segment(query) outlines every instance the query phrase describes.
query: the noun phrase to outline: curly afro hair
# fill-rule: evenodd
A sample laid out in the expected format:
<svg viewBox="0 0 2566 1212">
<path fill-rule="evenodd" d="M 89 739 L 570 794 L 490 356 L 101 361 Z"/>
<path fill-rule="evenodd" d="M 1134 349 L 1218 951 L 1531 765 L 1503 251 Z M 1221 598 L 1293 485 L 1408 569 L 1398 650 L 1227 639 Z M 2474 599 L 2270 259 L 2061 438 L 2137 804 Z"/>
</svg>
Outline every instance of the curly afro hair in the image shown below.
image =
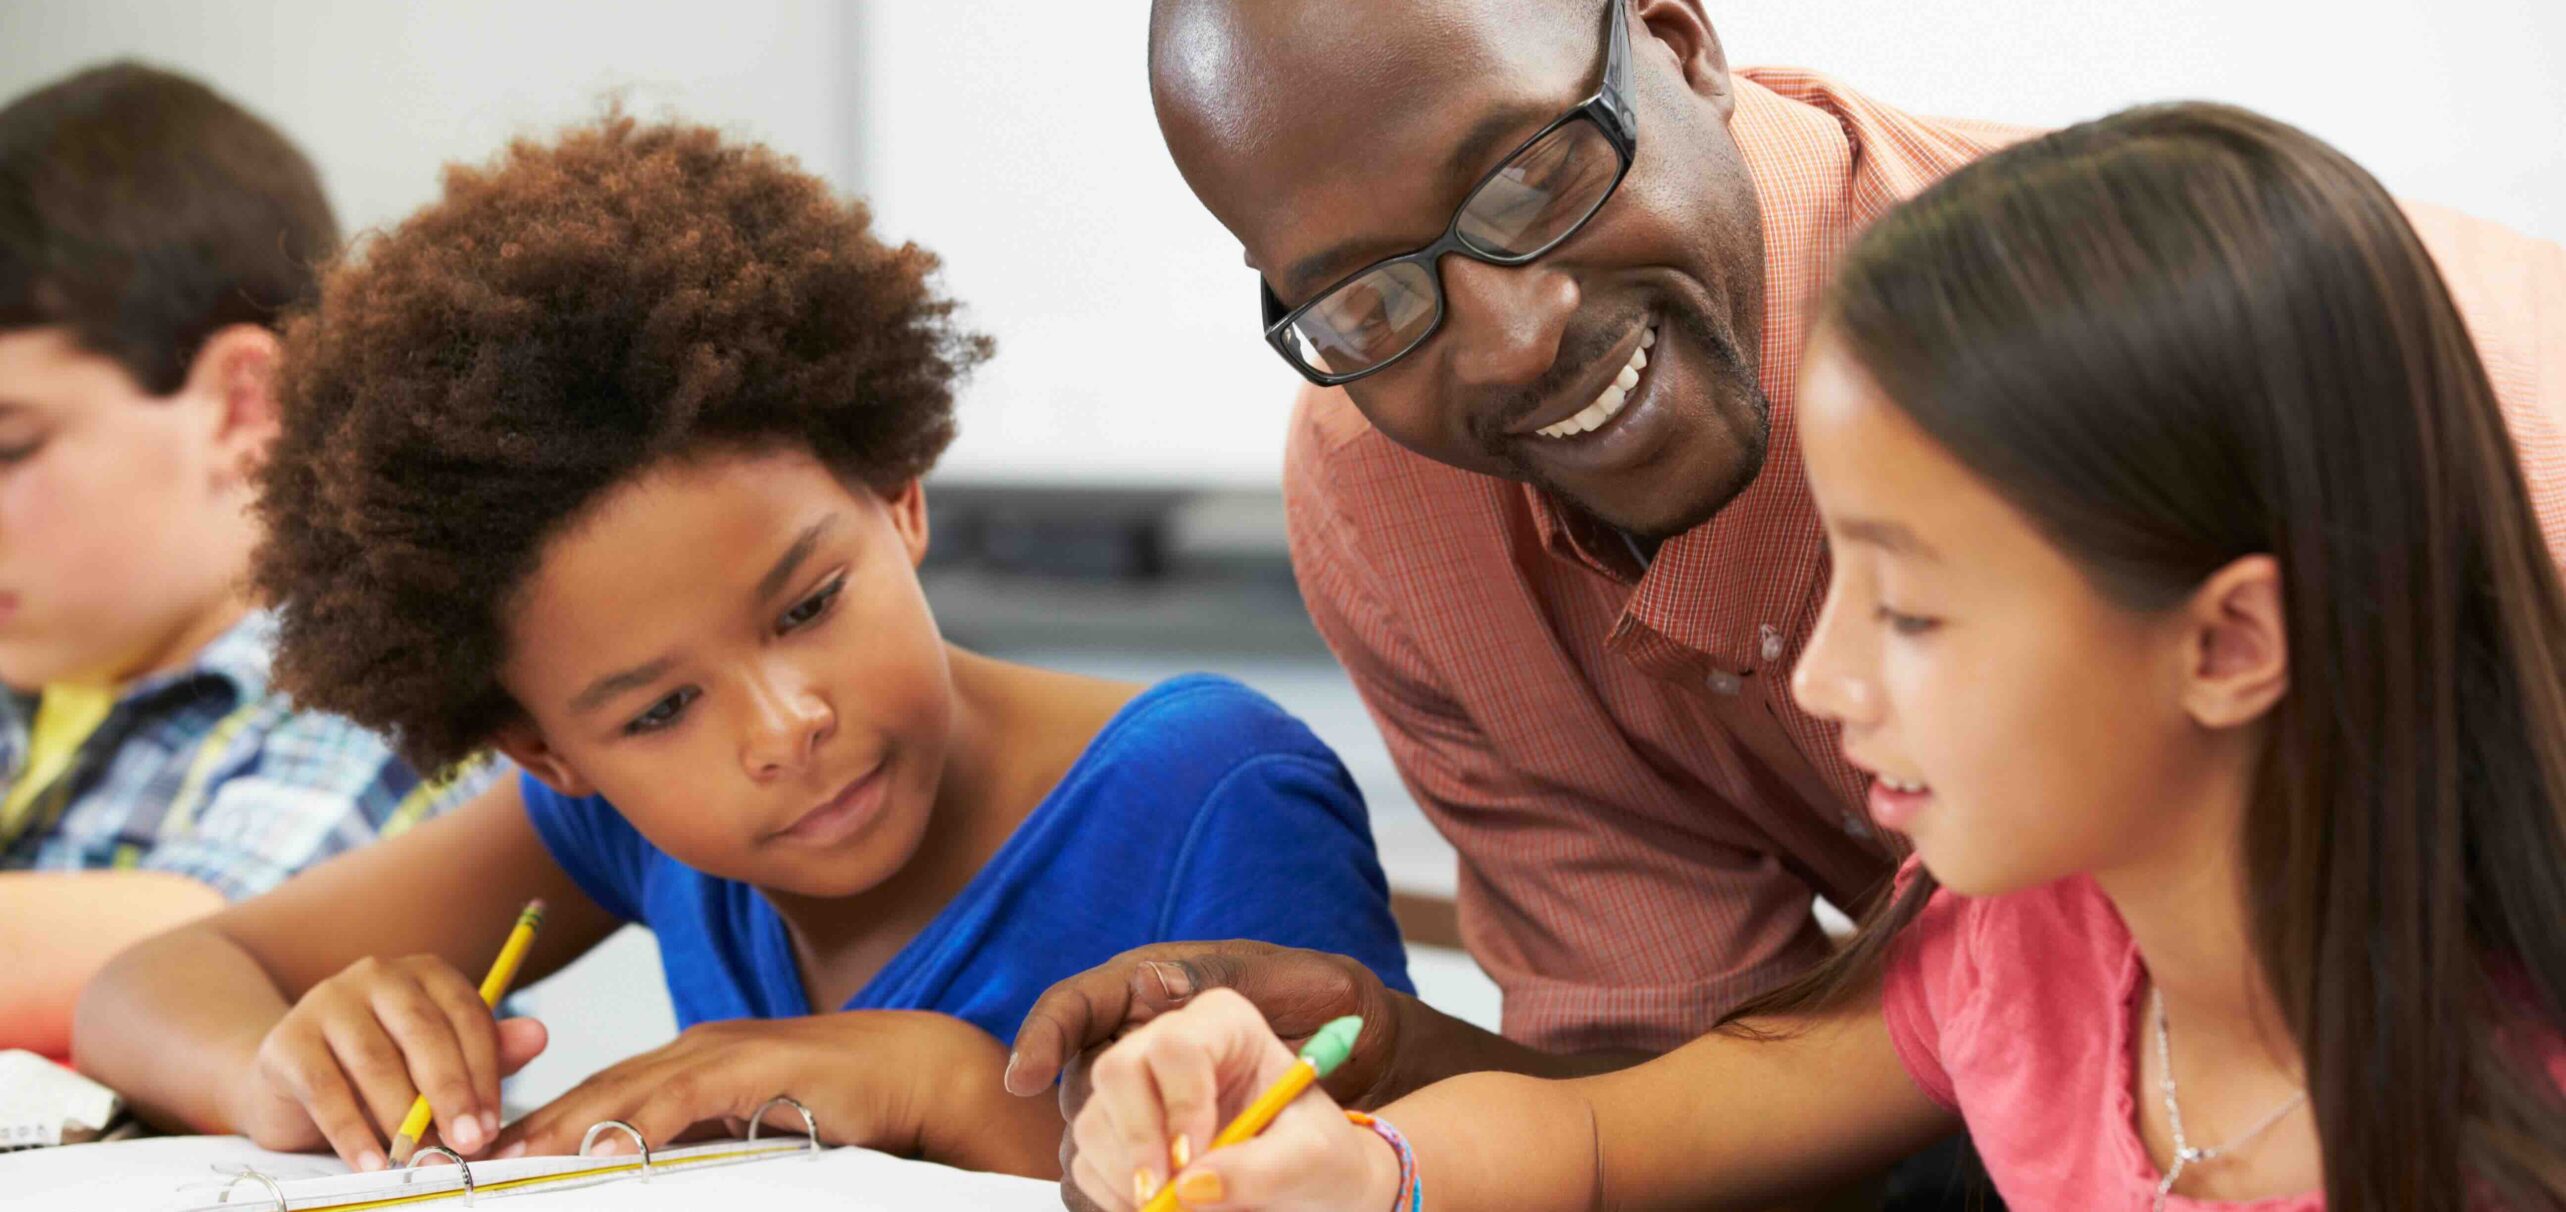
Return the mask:
<svg viewBox="0 0 2566 1212">
<path fill-rule="evenodd" d="M 283 432 L 262 470 L 265 540 L 254 579 L 282 616 L 275 680 L 300 702 L 378 729 L 420 770 L 449 770 L 481 750 L 519 711 L 496 679 L 505 657 L 503 613 L 547 542 L 611 489 L 669 458 L 709 449 L 806 450 L 850 482 L 888 491 L 926 471 L 954 436 L 952 383 L 990 352 L 987 339 L 960 331 L 930 278 L 936 258 L 913 245 L 885 246 L 861 203 L 842 201 L 787 157 L 695 125 L 641 123 L 618 112 L 545 143 L 519 141 L 487 167 L 449 167 L 442 199 L 354 250 L 326 275 L 318 305 L 288 320 L 282 384 Z"/>
</svg>

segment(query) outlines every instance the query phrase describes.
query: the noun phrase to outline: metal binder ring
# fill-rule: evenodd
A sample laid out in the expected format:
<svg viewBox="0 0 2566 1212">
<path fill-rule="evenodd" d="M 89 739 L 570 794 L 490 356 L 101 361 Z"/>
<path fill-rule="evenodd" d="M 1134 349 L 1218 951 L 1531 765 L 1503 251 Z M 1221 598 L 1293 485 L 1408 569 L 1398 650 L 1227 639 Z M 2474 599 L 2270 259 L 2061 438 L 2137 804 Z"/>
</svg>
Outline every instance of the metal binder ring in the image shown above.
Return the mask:
<svg viewBox="0 0 2566 1212">
<path fill-rule="evenodd" d="M 652 1163 L 651 1149 L 638 1129 L 626 1121 L 611 1119 L 593 1124 L 584 1135 L 578 1154 L 584 1158 L 601 1133 L 609 1129 L 619 1129 L 631 1136 L 639 1152 L 642 1166 L 643 1180 L 647 1181 L 651 1175 Z"/>
<path fill-rule="evenodd" d="M 467 1162 L 454 1151 L 443 1146 L 429 1146 L 415 1151 L 405 1166 L 402 1181 L 405 1186 L 416 1177 L 422 1160 L 431 1155 L 441 1155 L 451 1161 L 460 1173 L 465 1206 L 472 1206 L 476 1200 L 475 1180 Z"/>
<path fill-rule="evenodd" d="M 278 1183 L 273 1177 L 255 1169 L 248 1169 L 237 1175 L 225 1186 L 218 1202 L 228 1204 L 231 1191 L 243 1182 L 254 1181 L 264 1186 L 275 1203 L 276 1212 L 288 1212 L 287 1200 Z"/>
<path fill-rule="evenodd" d="M 747 1133 L 747 1140 L 756 1141 L 765 1110 L 779 1104 L 789 1105 L 799 1113 L 805 1126 L 808 1143 L 807 1153 L 815 1155 L 824 1149 L 818 1138 L 814 1114 L 803 1104 L 790 1096 L 777 1096 L 762 1103 L 750 1117 Z"/>
</svg>

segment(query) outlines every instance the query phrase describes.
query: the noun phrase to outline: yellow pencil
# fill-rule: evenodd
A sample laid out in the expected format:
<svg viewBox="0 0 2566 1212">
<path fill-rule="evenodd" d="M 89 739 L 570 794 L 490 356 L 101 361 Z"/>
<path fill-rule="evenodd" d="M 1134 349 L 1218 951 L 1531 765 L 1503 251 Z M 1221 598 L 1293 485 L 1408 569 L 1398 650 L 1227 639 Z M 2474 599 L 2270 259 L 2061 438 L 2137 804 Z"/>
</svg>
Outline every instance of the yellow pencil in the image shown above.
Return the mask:
<svg viewBox="0 0 2566 1212">
<path fill-rule="evenodd" d="M 1316 1081 L 1332 1072 L 1347 1059 L 1364 1023 L 1360 1016 L 1346 1016 L 1328 1022 L 1304 1045 L 1295 1064 L 1241 1112 L 1216 1136 L 1208 1148 L 1215 1150 L 1245 1142 L 1262 1132 L 1284 1109 Z M 1143 1208 L 1141 1212 L 1177 1212 L 1184 1207 L 1176 1196 L 1173 1181 L 1162 1186 Z"/>
<path fill-rule="evenodd" d="M 494 1008 L 506 992 L 532 943 L 543 916 L 544 902 L 538 897 L 526 905 L 479 989 L 479 994 L 485 1005 Z M 391 1164 L 404 1166 L 431 1122 L 432 1112 L 427 1097 L 422 1093 L 416 1100 L 391 1144 L 390 1152 Z"/>
</svg>

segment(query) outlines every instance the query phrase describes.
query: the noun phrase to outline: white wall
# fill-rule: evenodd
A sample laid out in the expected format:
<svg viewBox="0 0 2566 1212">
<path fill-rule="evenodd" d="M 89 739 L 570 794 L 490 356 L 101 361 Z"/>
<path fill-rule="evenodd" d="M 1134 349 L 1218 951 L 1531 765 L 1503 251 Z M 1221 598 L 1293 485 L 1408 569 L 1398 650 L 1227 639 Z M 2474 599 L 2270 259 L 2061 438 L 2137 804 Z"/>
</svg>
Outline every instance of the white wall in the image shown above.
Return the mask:
<svg viewBox="0 0 2566 1212">
<path fill-rule="evenodd" d="M 966 394 L 964 437 L 946 465 L 952 476 L 1270 484 L 1292 377 L 1256 338 L 1252 283 L 1227 235 L 1193 205 L 1155 138 L 1143 74 L 1144 0 L 731 0 L 721 4 L 650 0 L 448 0 L 404 5 L 367 0 L 0 0 L 0 96 L 109 55 L 137 55 L 200 74 L 276 121 L 314 153 L 350 226 L 384 222 L 433 195 L 438 162 L 485 156 L 506 137 L 583 117 L 617 88 L 644 114 L 671 109 L 776 143 L 831 179 L 872 192 L 886 233 L 916 239 L 946 256 L 948 284 L 1002 351 Z M 1734 62 L 1820 66 L 1885 100 L 1922 111 L 2055 124 L 2153 97 L 2195 96 L 2240 101 L 2302 124 L 2349 149 L 2403 194 L 2452 204 L 2554 239 L 2566 235 L 2566 4 L 2558 0 L 2154 0 L 1708 0 Z M 1081 333 L 1147 316 L 1165 353 L 1144 365 L 1096 364 Z"/>
<path fill-rule="evenodd" d="M 0 96 L 12 97 L 75 69 L 110 57 L 134 57 L 199 76 L 280 127 L 313 157 L 349 230 L 397 219 L 436 195 L 441 163 L 489 158 L 508 138 L 595 115 L 613 94 L 644 115 L 672 110 L 769 141 L 834 179 L 845 180 L 855 138 L 842 65 L 847 17 L 828 0 L 755 0 L 717 5 L 681 0 L 438 0 L 422 4 L 355 0 L 0 0 Z"/>
</svg>

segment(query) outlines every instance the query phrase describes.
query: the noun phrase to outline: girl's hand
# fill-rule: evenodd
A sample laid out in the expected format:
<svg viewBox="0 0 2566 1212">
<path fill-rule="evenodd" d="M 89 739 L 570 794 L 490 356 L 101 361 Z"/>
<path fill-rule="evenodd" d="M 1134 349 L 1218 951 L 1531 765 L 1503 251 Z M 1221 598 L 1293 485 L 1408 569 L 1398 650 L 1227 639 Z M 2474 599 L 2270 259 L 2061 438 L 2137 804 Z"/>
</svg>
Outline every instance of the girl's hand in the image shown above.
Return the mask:
<svg viewBox="0 0 2566 1212">
<path fill-rule="evenodd" d="M 901 1011 L 850 1011 L 785 1019 L 740 1019 L 697 1024 L 671 1043 L 608 1068 L 502 1131 L 498 1156 L 564 1154 L 576 1151 L 589 1126 L 614 1118 L 633 1124 L 654 1150 L 674 1140 L 705 1135 L 740 1136 L 760 1105 L 781 1094 L 808 1106 L 824 1140 L 979 1169 L 1055 1178 L 1061 1123 L 1055 1108 L 1006 1096 L 999 1080 L 1007 1057 L 1000 1043 L 968 1022 L 942 1014 Z M 781 1104 L 765 1112 L 765 1130 L 796 1135 L 805 1130 L 799 1113 Z M 600 1136 L 598 1152 L 630 1150 L 629 1136 Z"/>
<path fill-rule="evenodd" d="M 249 1082 L 232 1095 L 230 1121 L 262 1148 L 296 1152 L 326 1145 L 351 1166 L 365 1171 L 385 1166 L 387 1145 L 422 1091 L 430 1100 L 439 1142 L 469 1157 L 489 1147 L 499 1132 L 500 1082 L 539 1054 L 547 1044 L 544 1028 L 532 1018 L 496 1022 L 472 982 L 442 959 L 425 955 L 393 960 L 364 958 L 315 986 L 262 1038 Z"/>
<path fill-rule="evenodd" d="M 1092 1068 L 1093 1090 L 1071 1129 L 1076 1152 L 1071 1181 L 1095 1205 L 1116 1212 L 1137 1208 L 1171 1177 L 1181 1201 L 1196 1212 L 1235 1209 L 1383 1209 L 1396 1194 L 1399 1165 L 1386 1142 L 1348 1121 L 1336 1103 L 1316 1085 L 1305 1091 L 1257 1138 L 1206 1154 L 1213 1136 L 1296 1062 L 1249 1000 L 1227 989 L 1211 989 L 1177 1010 L 1151 1020 L 1100 1057 Z"/>
</svg>

